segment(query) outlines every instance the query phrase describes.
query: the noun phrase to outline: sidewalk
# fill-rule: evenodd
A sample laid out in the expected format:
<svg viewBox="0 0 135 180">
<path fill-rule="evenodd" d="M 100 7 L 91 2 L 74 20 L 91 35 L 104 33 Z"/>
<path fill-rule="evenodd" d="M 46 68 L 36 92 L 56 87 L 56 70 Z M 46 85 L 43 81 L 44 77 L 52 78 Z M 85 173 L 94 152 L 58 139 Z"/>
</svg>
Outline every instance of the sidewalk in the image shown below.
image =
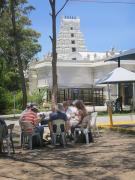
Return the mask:
<svg viewBox="0 0 135 180">
<path fill-rule="evenodd" d="M 19 119 L 20 115 L 21 114 L 11 114 L 7 115 L 0 115 L 0 118 L 2 118 L 6 120 L 10 119 L 11 121 L 11 119 L 14 120 Z"/>
<path fill-rule="evenodd" d="M 112 115 L 113 123 L 115 125 L 131 124 L 135 124 L 135 113 L 133 114 L 128 114 L 116 115 Z M 100 126 L 106 126 L 110 125 L 110 119 L 108 115 L 104 116 L 98 116 L 97 119 L 97 125 Z M 19 119 L 20 115 L 20 114 L 12 114 L 8 115 L 0 115 L 0 118 L 4 118 L 4 119 L 9 121 L 13 123 L 13 121 L 17 121 Z M 107 107 L 105 106 L 95 106 L 95 111 L 99 112 L 106 111 L 107 111 Z M 92 112 L 94 110 L 93 107 L 94 106 L 88 106 L 86 107 L 88 111 L 88 112 Z M 41 113 L 45 113 L 48 117 L 48 114 L 51 112 L 47 111 L 49 112 L 39 112 Z"/>
</svg>

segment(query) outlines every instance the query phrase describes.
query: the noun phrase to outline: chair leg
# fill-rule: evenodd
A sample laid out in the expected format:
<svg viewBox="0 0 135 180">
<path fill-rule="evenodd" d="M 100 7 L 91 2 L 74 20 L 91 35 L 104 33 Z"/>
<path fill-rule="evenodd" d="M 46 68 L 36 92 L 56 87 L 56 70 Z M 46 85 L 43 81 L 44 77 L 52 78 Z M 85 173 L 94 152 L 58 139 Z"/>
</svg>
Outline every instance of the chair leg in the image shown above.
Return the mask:
<svg viewBox="0 0 135 180">
<path fill-rule="evenodd" d="M 15 154 L 14 142 L 13 141 L 12 137 L 10 137 L 10 139 L 13 151 L 13 154 Z"/>
<path fill-rule="evenodd" d="M 97 135 L 100 136 L 98 127 L 96 126 Z"/>
<path fill-rule="evenodd" d="M 85 133 L 86 143 L 87 144 L 89 144 L 89 137 L 88 133 L 89 132 Z"/>
<path fill-rule="evenodd" d="M 96 136 L 96 130 L 94 126 L 92 129 L 92 133 L 95 138 Z"/>
<path fill-rule="evenodd" d="M 29 135 L 28 139 L 29 141 L 29 149 L 33 150 L 32 149 L 32 135 Z"/>
<path fill-rule="evenodd" d="M 20 135 L 20 145 L 22 148 L 23 142 L 23 132 L 21 132 Z"/>
<path fill-rule="evenodd" d="M 76 131 L 74 129 L 74 141 L 75 143 L 77 138 L 76 137 Z"/>
<path fill-rule="evenodd" d="M 22 147 L 24 150 L 26 139 L 27 141 L 27 138 L 24 134 L 24 133 L 21 134 L 22 138 L 21 136 L 22 140 L 21 138 L 22 142 L 20 143 L 22 143 Z"/>
<path fill-rule="evenodd" d="M 84 136 L 85 134 L 86 144 L 89 144 L 90 140 L 89 142 L 89 138 L 88 129 L 84 129 L 83 132 Z"/>
<path fill-rule="evenodd" d="M 65 137 L 65 133 L 63 131 L 61 134 L 63 146 L 65 147 L 66 143 Z"/>
<path fill-rule="evenodd" d="M 52 133 L 52 144 L 55 145 L 56 145 L 56 135 L 57 137 L 56 133 Z"/>
<path fill-rule="evenodd" d="M 10 137 L 7 137 L 6 139 L 7 147 L 8 155 L 10 155 Z"/>
<path fill-rule="evenodd" d="M 4 140 L 2 140 L 1 145 L 1 152 L 5 152 Z"/>
</svg>

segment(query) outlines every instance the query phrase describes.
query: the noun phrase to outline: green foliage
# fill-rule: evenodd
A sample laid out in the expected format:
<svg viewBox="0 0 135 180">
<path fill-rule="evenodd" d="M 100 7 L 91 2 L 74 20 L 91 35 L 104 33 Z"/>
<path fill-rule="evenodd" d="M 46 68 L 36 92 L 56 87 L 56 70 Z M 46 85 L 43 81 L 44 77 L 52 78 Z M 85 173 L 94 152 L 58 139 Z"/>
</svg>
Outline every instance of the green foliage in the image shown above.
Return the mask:
<svg viewBox="0 0 135 180">
<path fill-rule="evenodd" d="M 33 94 L 28 96 L 28 101 L 32 103 L 35 103 L 39 105 L 41 104 L 43 100 L 42 101 L 43 97 L 43 94 L 38 91 L 35 91 Z"/>
<path fill-rule="evenodd" d="M 21 108 L 22 104 L 22 93 L 20 92 L 22 85 L 23 87 L 21 72 L 23 73 L 27 69 L 29 62 L 33 60 L 33 58 L 41 49 L 41 47 L 38 42 L 38 38 L 40 37 L 40 34 L 31 28 L 31 21 L 28 17 L 29 13 L 35 8 L 33 6 L 29 5 L 27 0 L 20 0 L 14 1 L 15 3 L 15 8 L 14 6 L 15 11 L 15 15 L 16 35 L 13 26 L 13 14 L 12 10 L 11 5 L 13 1 L 9 0 L 4 1 L 4 0 L 0 1 L 0 89 L 0 110 L 1 112 L 5 112 L 7 108 L 11 110 L 13 109 L 13 91 L 17 92 L 16 96 L 17 108 Z M 20 61 L 19 61 L 18 60 L 17 53 L 18 49 L 19 49 Z M 21 62 L 23 66 L 20 73 L 20 66 L 18 62 Z M 15 43 L 15 37 L 19 48 L 17 49 Z"/>
<path fill-rule="evenodd" d="M 15 102 L 15 107 L 16 111 L 21 112 L 22 110 L 21 111 L 22 103 L 22 95 L 21 91 L 15 92 L 15 93 L 7 91 L 5 93 L 5 89 L 4 89 L 0 87 L 0 113 L 5 113 L 3 114 L 8 113 L 9 113 L 13 114 L 14 110 L 14 100 Z"/>
</svg>

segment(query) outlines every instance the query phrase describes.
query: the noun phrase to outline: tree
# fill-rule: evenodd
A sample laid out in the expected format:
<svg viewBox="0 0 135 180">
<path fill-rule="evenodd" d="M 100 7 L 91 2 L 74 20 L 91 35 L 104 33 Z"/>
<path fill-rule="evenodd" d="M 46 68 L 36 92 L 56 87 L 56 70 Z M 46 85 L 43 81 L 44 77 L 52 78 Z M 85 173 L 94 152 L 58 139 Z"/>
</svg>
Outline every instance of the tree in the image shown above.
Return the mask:
<svg viewBox="0 0 135 180">
<path fill-rule="evenodd" d="M 19 42 L 18 38 L 19 38 L 18 36 L 16 23 L 15 10 L 15 4 L 16 6 L 15 2 L 16 4 L 15 0 L 10 0 L 10 4 L 11 16 L 12 21 L 13 33 L 14 43 L 16 56 L 17 58 L 19 70 L 21 81 L 22 86 L 23 100 L 23 109 L 25 109 L 27 102 L 27 93 L 26 88 L 25 79 L 23 71 L 23 66 L 21 57 L 20 48 Z"/>
<path fill-rule="evenodd" d="M 49 0 L 49 1 L 51 8 L 51 12 L 50 14 L 52 18 L 52 38 L 50 35 L 50 37 L 52 44 L 52 102 L 53 104 L 57 104 L 57 96 L 58 90 L 57 75 L 57 59 L 56 44 L 57 37 L 56 34 L 56 19 L 58 15 L 64 8 L 68 2 L 70 0 L 65 0 L 65 2 L 61 8 L 56 13 L 56 0 Z"/>
<path fill-rule="evenodd" d="M 21 86 L 23 97 L 23 108 L 27 107 L 26 106 L 27 100 L 26 85 L 25 81 L 24 72 L 27 68 L 29 63 L 33 58 L 35 54 L 41 50 L 41 46 L 38 43 L 38 39 L 40 35 L 40 34 L 28 27 L 31 25 L 31 21 L 28 19 L 27 15 L 30 11 L 34 9 L 32 6 L 26 6 L 27 4 L 27 0 L 7 0 L 6 2 L 6 6 L 4 6 L 2 15 L 0 18 L 0 30 L 0 61 L 1 59 L 6 62 L 5 63 L 6 68 L 7 68 L 6 77 L 4 78 L 6 83 L 3 83 L 6 89 L 10 91 L 14 90 L 12 89 L 19 89 L 21 84 Z M 10 85 L 10 81 L 14 83 L 14 86 Z M 0 79 L 1 81 L 1 76 Z"/>
</svg>

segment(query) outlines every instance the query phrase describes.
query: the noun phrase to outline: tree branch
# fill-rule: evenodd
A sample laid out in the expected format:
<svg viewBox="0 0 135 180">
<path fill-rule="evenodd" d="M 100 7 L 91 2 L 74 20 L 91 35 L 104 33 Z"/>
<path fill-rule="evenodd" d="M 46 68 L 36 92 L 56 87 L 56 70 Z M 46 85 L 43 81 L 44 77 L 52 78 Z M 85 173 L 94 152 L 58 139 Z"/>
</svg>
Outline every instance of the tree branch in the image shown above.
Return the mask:
<svg viewBox="0 0 135 180">
<path fill-rule="evenodd" d="M 56 16 L 61 12 L 69 1 L 70 0 L 66 0 L 62 7 L 56 14 Z"/>
<path fill-rule="evenodd" d="M 52 8 L 53 3 L 52 0 L 49 0 L 49 2 Z"/>
<path fill-rule="evenodd" d="M 49 36 L 52 42 L 53 42 L 53 38 L 50 36 Z"/>
</svg>

